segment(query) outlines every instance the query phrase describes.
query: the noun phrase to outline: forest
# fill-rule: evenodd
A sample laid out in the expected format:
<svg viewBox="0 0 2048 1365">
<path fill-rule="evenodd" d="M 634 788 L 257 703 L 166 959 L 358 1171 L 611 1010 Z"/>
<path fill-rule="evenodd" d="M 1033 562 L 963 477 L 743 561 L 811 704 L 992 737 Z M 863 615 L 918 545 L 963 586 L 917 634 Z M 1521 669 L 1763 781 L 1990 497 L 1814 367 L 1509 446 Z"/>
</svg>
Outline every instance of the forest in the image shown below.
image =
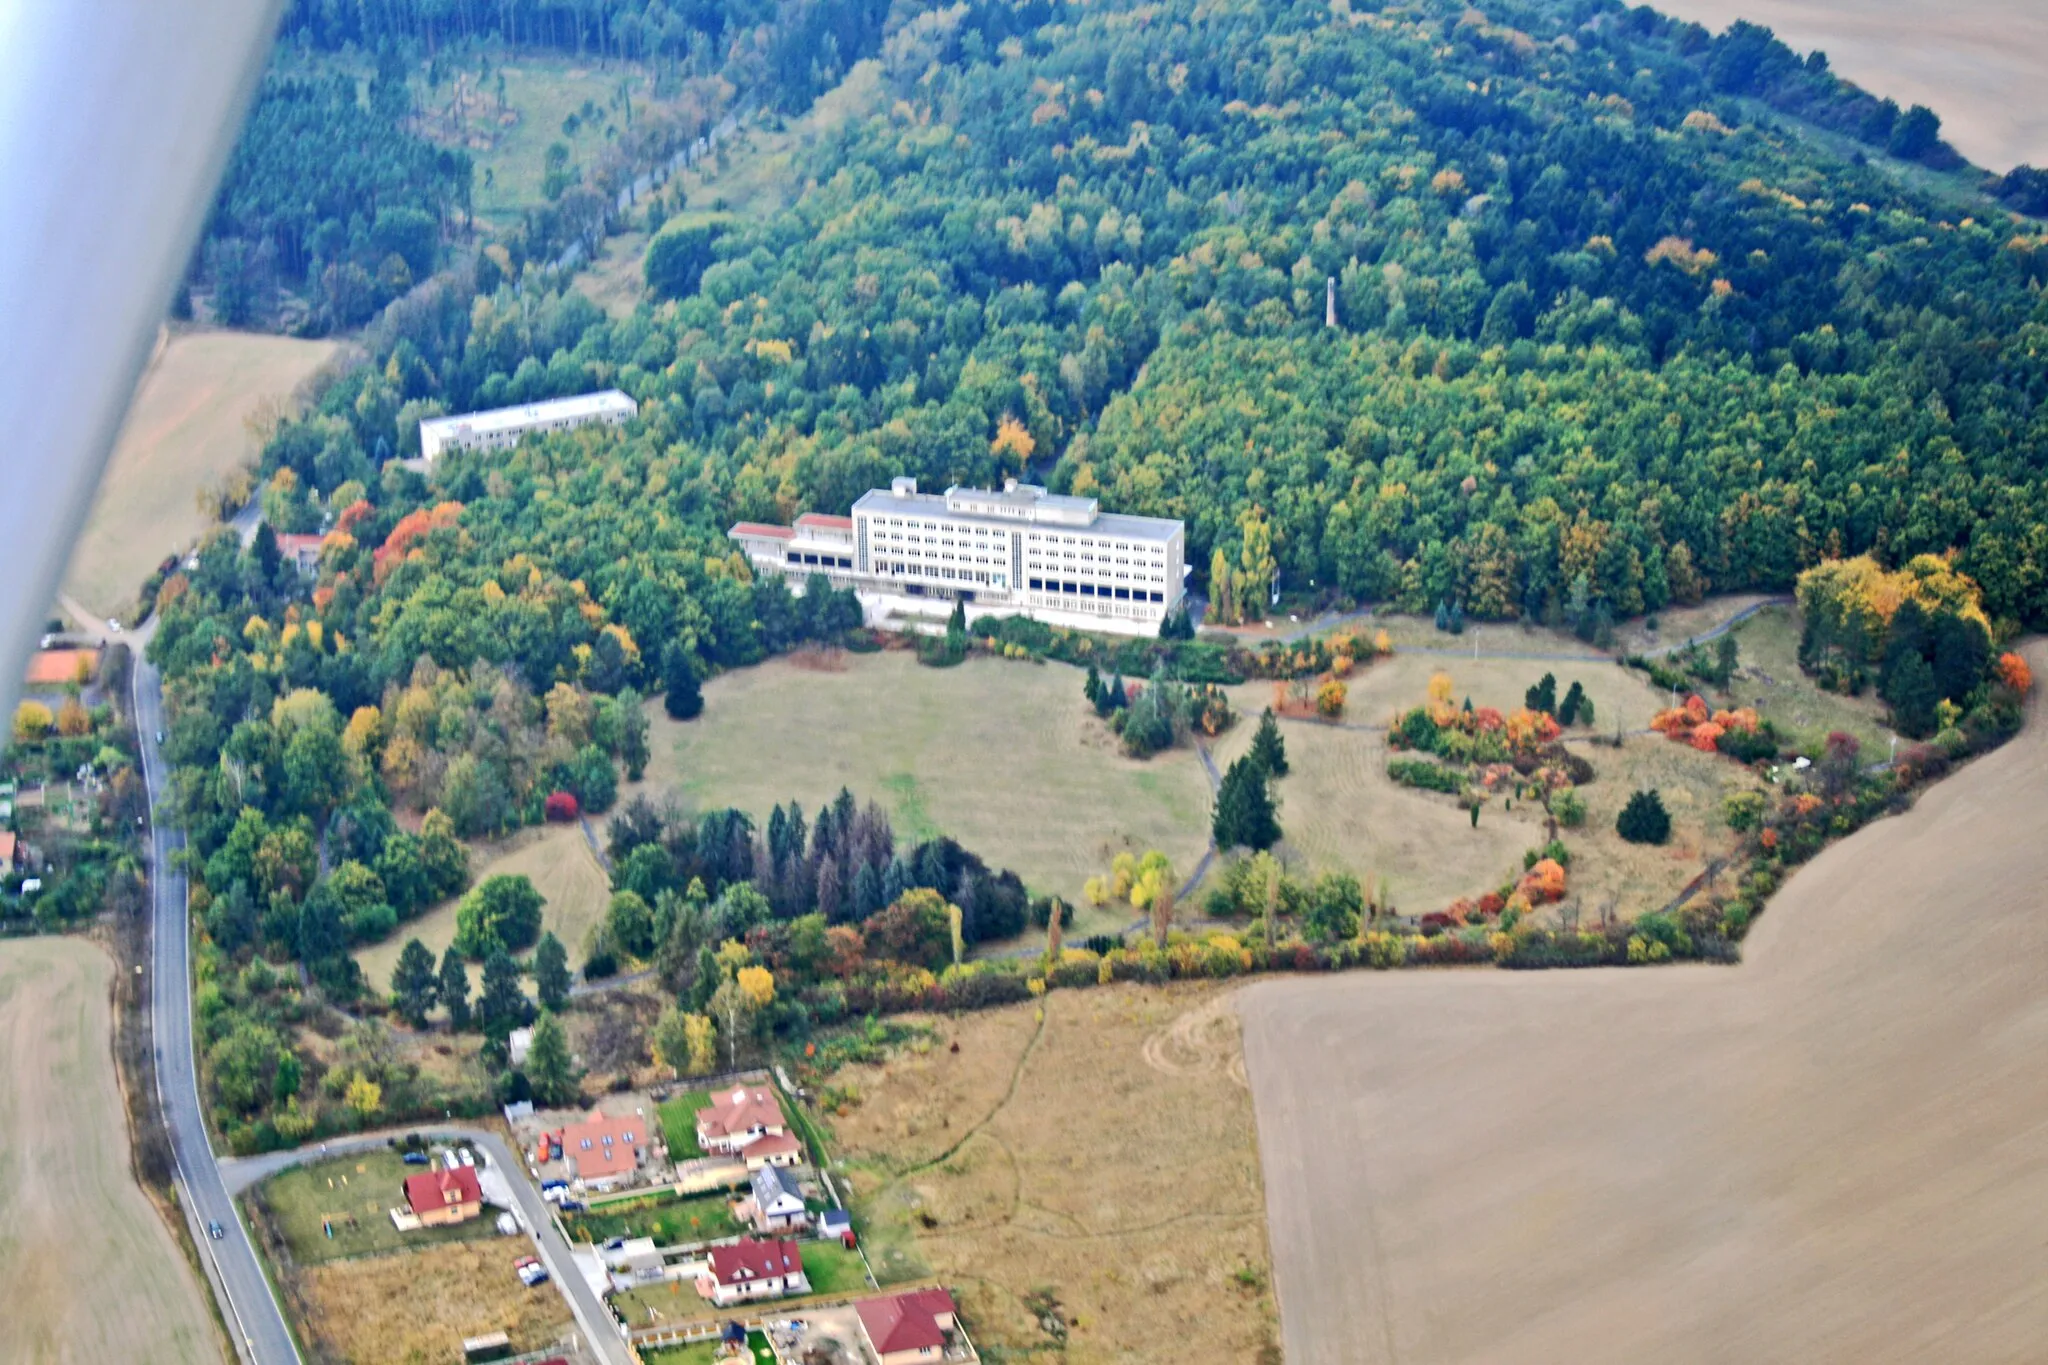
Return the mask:
<svg viewBox="0 0 2048 1365">
<path fill-rule="evenodd" d="M 1260 613 L 1273 583 L 1294 603 L 1378 602 L 1472 619 L 1617 620 L 1726 590 L 1789 590 L 1817 565 L 1868 557 L 1865 578 L 1806 590 L 1846 606 L 1808 642 L 1809 662 L 1846 688 L 1873 680 L 1915 733 L 1941 734 L 2011 628 L 2048 623 L 2048 494 L 2039 472 L 2048 236 L 1984 198 L 1972 215 L 1925 197 L 1885 161 L 1949 162 L 1930 113 L 1893 110 L 1744 25 L 1723 37 L 1599 0 L 1393 6 L 961 4 L 853 20 L 847 45 L 793 77 L 758 63 L 745 85 L 795 109 L 855 56 L 877 60 L 889 101 L 796 152 L 801 191 L 787 210 L 687 218 L 653 239 L 647 303 L 611 318 L 517 240 L 491 255 L 447 249 L 462 177 L 406 186 L 420 206 L 371 204 L 378 176 L 337 167 L 335 210 L 298 215 L 254 127 L 225 193 L 241 240 L 322 275 L 350 264 L 393 285 L 360 337 L 367 357 L 264 443 L 263 531 L 246 551 L 224 531 L 154 591 L 181 813 L 192 835 L 196 902 L 230 960 L 299 958 L 339 998 L 365 992 L 345 954 L 467 883 L 461 842 L 544 819 L 558 794 L 602 814 L 645 759 L 641 697 L 662 690 L 685 718 L 701 679 L 806 642 L 849 640 L 859 607 L 826 588 L 756 581 L 723 534 L 733 521 L 839 511 L 895 474 L 976 485 L 1027 472 L 1121 510 L 1184 517 L 1197 581 L 1225 616 Z M 704 874 L 705 822 L 665 813 L 625 858 L 634 896 L 702 939 L 738 883 L 768 953 L 800 922 L 855 928 L 897 908 L 875 831 L 808 840 L 751 828 L 727 875 Z M 657 4 L 437 6 L 297 5 L 287 42 L 384 48 L 380 73 L 443 43 L 499 41 L 710 63 L 701 35 L 744 22 L 796 33 L 810 8 L 697 20 Z M 640 400 L 639 420 L 406 467 L 423 417 L 614 386 Z M 910 948 L 877 930 L 883 961 L 934 963 L 945 897 L 967 896 L 975 938 L 1033 917 L 1018 886 L 952 862 L 926 876 Z M 1921 583 L 1952 573 L 1982 589 L 1968 622 L 1936 601 L 1862 630 L 1852 603 L 1910 564 Z M 270 530 L 325 533 L 313 579 L 279 555 Z"/>
</svg>

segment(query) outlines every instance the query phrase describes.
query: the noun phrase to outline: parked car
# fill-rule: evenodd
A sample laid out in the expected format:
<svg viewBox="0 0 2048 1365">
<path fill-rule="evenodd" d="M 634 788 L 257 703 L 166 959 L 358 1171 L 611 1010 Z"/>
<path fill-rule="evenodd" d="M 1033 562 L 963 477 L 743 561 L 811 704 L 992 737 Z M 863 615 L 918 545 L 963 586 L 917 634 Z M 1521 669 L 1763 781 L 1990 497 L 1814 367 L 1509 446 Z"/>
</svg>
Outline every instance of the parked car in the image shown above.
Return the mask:
<svg viewBox="0 0 2048 1365">
<path fill-rule="evenodd" d="M 166 738 L 165 732 L 160 729 L 155 732 L 155 742 L 160 746 L 165 742 Z"/>
<path fill-rule="evenodd" d="M 121 634 L 123 628 L 118 620 L 109 617 L 107 624 L 110 631 L 115 634 Z"/>
<path fill-rule="evenodd" d="M 424 1166 L 429 1164 L 429 1157 L 424 1152 L 407 1152 L 402 1157 L 403 1164 Z"/>
<path fill-rule="evenodd" d="M 469 1149 L 458 1149 L 457 1154 L 463 1167 L 472 1168 L 476 1165 L 475 1157 Z"/>
<path fill-rule="evenodd" d="M 217 1220 L 208 1222 L 208 1232 L 211 1240 L 222 1240 L 225 1236 L 224 1226 Z"/>
</svg>

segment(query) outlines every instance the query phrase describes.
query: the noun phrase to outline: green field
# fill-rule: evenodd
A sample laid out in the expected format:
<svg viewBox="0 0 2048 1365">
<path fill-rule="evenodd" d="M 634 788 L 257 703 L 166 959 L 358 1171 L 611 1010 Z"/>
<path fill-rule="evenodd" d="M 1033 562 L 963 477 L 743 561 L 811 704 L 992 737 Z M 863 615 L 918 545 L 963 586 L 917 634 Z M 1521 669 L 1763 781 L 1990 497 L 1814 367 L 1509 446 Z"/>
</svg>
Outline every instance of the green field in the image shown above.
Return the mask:
<svg viewBox="0 0 2048 1365">
<path fill-rule="evenodd" d="M 747 1228 L 731 1216 L 726 1196 L 717 1193 L 684 1198 L 668 1195 L 622 1202 L 591 1211 L 564 1213 L 561 1222 L 573 1240 L 597 1243 L 616 1237 L 652 1236 L 658 1245 L 667 1246 L 712 1240 L 742 1233 Z"/>
<path fill-rule="evenodd" d="M 1794 744 L 1809 751 L 1818 751 L 1830 731 L 1840 730 L 1855 736 L 1871 756 L 1881 756 L 1888 748 L 1894 734 L 1884 723 L 1887 708 L 1870 692 L 1851 698 L 1823 690 L 1799 668 L 1797 651 L 1801 629 L 1796 611 L 1788 607 L 1769 607 L 1742 624 L 1734 633 L 1738 644 L 1739 672 L 1728 690 L 1739 704 L 1752 706 Z"/>
<path fill-rule="evenodd" d="M 719 1343 L 715 1341 L 706 1341 L 683 1346 L 641 1349 L 638 1356 L 644 1365 L 711 1365 L 721 1359 Z"/>
<path fill-rule="evenodd" d="M 858 1293 L 870 1289 L 865 1269 L 858 1252 L 850 1250 L 835 1242 L 805 1241 L 800 1244 L 802 1262 L 813 1292 L 820 1295 Z"/>
<path fill-rule="evenodd" d="M 1160 849 L 1180 868 L 1193 868 L 1206 845 L 1211 796 L 1196 753 L 1185 746 L 1142 762 L 1129 759 L 1080 696 L 1081 675 L 1073 668 L 976 658 L 949 670 L 922 667 L 907 652 L 841 656 L 829 670 L 780 659 L 718 677 L 704 687 L 706 712 L 696 721 L 675 724 L 650 702 L 652 760 L 646 785 L 653 793 L 674 790 L 690 808 L 737 806 L 764 821 L 773 805 L 795 798 L 810 812 L 846 787 L 861 801 L 875 799 L 890 813 L 900 845 L 943 831 L 996 867 L 1012 868 L 1037 892 L 1059 894 L 1077 902 L 1085 879 L 1106 870 L 1118 851 Z M 1076 932 L 1104 930 L 1129 915 L 1083 914 Z"/>
<path fill-rule="evenodd" d="M 696 1090 L 676 1095 L 658 1105 L 657 1112 L 663 1127 L 664 1137 L 672 1161 L 681 1161 L 705 1155 L 697 1140 L 695 1125 L 695 1113 L 711 1105 L 708 1091 Z"/>
<path fill-rule="evenodd" d="M 402 1180 L 427 1168 L 405 1165 L 395 1151 L 382 1150 L 340 1157 L 282 1172 L 259 1185 L 254 1193 L 297 1264 L 305 1265 L 451 1242 L 496 1238 L 491 1212 L 469 1222 L 402 1233 L 393 1226 L 387 1211 L 403 1205 Z M 334 1235 L 329 1238 L 322 1224 L 332 1222 Z"/>
</svg>

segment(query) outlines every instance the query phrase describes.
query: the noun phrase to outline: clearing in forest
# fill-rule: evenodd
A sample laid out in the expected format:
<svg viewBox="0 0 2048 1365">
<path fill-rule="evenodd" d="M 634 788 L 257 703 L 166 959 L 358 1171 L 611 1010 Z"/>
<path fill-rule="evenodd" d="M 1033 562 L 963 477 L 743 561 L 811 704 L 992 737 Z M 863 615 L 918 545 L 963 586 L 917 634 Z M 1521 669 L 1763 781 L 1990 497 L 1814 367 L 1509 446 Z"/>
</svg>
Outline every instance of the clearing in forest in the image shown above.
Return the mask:
<svg viewBox="0 0 2048 1365">
<path fill-rule="evenodd" d="M 841 1099 L 833 1146 L 851 1170 L 855 1209 L 871 1260 L 884 1284 L 935 1277 L 954 1288 L 980 1345 L 1020 1352 L 1064 1348 L 1069 1361 L 1248 1362 L 1278 1360 L 1253 1119 L 1229 988 L 1197 983 L 1163 988 L 1128 985 L 1049 993 L 1041 1003 L 917 1021 L 932 1034 L 879 1064 L 846 1067 L 829 1079 L 827 1096 Z"/>
<path fill-rule="evenodd" d="M 580 964 L 585 935 L 606 913 L 610 896 L 610 881 L 578 824 L 561 824 L 525 828 L 501 843 L 480 846 L 472 851 L 472 886 L 493 875 L 525 874 L 544 898 L 543 931 L 552 931 L 568 950 L 572 964 Z M 359 949 L 354 955 L 373 991 L 388 992 L 393 969 L 406 942 L 417 936 L 438 958 L 455 939 L 458 896 L 431 908 L 413 920 L 402 922 L 386 940 Z M 480 984 L 480 965 L 470 964 L 472 987 Z"/>
<path fill-rule="evenodd" d="M 167 555 L 187 549 L 213 522 L 198 507 L 198 492 L 252 461 L 260 449 L 249 420 L 267 411 L 287 411 L 299 389 L 338 349 L 337 343 L 240 332 L 197 331 L 172 336 L 144 374 L 68 569 L 62 590 L 100 617 L 128 612 L 138 586 Z"/>
<path fill-rule="evenodd" d="M 109 1000 L 110 960 L 80 938 L 30 938 L 0 942 L 0 1282 L 8 1285 L 8 1306 L 0 1315 L 0 1360 L 218 1362 L 222 1350 L 198 1277 L 132 1176 L 124 1108 L 113 1068 Z"/>
<path fill-rule="evenodd" d="M 2048 736 L 2037 723 L 1923 795 L 1911 813 L 1878 822 L 1824 852 L 1790 879 L 1746 941 L 1742 964 L 1610 972 L 1439 971 L 1261 981 L 1238 996 L 1257 1114 L 1288 1361 L 1304 1365 L 1528 1361 L 2018 1359 L 2033 1355 L 2048 1323 L 2038 1289 L 2038 1231 L 2048 1217 L 2048 1178 L 2036 1154 L 2048 1093 L 2039 1061 L 2048 922 L 2028 912 L 2048 871 Z"/>
<path fill-rule="evenodd" d="M 1077 903 L 1086 878 L 1106 869 L 1117 851 L 1162 849 L 1184 873 L 1193 870 L 1207 844 L 1211 795 L 1195 750 L 1182 746 L 1141 762 L 1127 758 L 1081 696 L 1081 674 L 1070 667 L 974 658 L 955 668 L 925 668 L 907 651 L 844 656 L 842 669 L 820 669 L 786 658 L 727 673 L 705 684 L 703 716 L 684 724 L 668 721 L 658 700 L 649 702 L 651 760 L 645 786 L 654 794 L 673 791 L 693 810 L 735 806 L 764 821 L 774 805 L 796 798 L 810 816 L 844 786 L 863 802 L 873 797 L 890 813 L 900 849 L 939 834 L 950 835 L 993 867 L 1014 869 L 1035 892 L 1060 894 Z M 1082 916 L 1078 933 L 1098 932 L 1130 915 Z"/>
</svg>

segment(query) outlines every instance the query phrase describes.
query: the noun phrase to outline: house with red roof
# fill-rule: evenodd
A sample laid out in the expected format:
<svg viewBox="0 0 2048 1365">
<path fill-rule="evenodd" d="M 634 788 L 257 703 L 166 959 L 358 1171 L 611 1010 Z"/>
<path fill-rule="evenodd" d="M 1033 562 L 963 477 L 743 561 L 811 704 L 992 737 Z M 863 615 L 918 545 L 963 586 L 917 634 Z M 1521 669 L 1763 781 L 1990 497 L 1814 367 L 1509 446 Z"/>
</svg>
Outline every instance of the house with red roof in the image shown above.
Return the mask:
<svg viewBox="0 0 2048 1365">
<path fill-rule="evenodd" d="M 452 1170 L 437 1168 L 408 1177 L 403 1183 L 403 1193 L 407 1206 L 423 1226 L 436 1226 L 463 1222 L 479 1216 L 482 1210 L 482 1191 L 476 1170 L 468 1167 L 458 1167 Z"/>
<path fill-rule="evenodd" d="M 710 1106 L 696 1112 L 696 1129 L 699 1146 L 707 1153 L 741 1156 L 752 1171 L 769 1164 L 783 1166 L 794 1164 L 800 1151 L 793 1144 L 777 1095 L 771 1088 L 739 1085 L 730 1090 L 712 1093 Z M 768 1139 L 777 1139 L 757 1160 L 749 1156 L 754 1145 Z"/>
<path fill-rule="evenodd" d="M 721 1308 L 752 1300 L 783 1297 L 811 1292 L 796 1242 L 784 1239 L 764 1240 L 742 1238 L 732 1244 L 712 1247 L 698 1282 L 699 1293 Z"/>
<path fill-rule="evenodd" d="M 977 1357 L 958 1326 L 954 1301 L 945 1288 L 932 1288 L 859 1301 L 854 1306 L 867 1347 L 879 1365 L 916 1365 L 944 1360 L 973 1361 Z"/>
<path fill-rule="evenodd" d="M 279 552 L 282 559 L 293 564 L 300 576 L 308 579 L 317 577 L 322 549 L 325 538 L 323 534 L 282 533 L 275 536 Z"/>
<path fill-rule="evenodd" d="M 631 1182 L 637 1174 L 648 1147 L 648 1126 L 641 1115 L 609 1115 L 595 1109 L 582 1121 L 541 1136 L 536 1154 L 538 1164 L 560 1159 L 566 1163 L 570 1177 L 588 1189 L 607 1190 Z"/>
</svg>

